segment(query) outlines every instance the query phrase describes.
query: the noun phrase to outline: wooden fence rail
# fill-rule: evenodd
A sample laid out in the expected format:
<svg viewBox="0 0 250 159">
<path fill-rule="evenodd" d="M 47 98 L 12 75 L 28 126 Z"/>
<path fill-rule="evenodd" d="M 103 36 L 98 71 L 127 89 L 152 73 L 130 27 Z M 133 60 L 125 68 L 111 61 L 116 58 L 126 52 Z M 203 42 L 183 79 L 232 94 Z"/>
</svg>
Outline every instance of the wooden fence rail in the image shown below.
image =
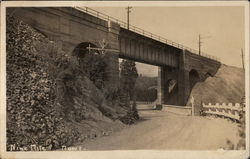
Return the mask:
<svg viewBox="0 0 250 159">
<path fill-rule="evenodd" d="M 240 113 L 241 111 L 245 111 L 245 109 L 241 104 L 237 103 L 236 102 L 234 106 L 232 103 L 227 103 L 229 104 L 223 103 L 221 104 L 217 103 L 214 105 L 213 105 L 210 103 L 207 105 L 203 103 L 203 113 L 207 115 L 217 115 L 223 117 L 230 118 L 234 120 L 239 121 L 240 119 Z"/>
</svg>

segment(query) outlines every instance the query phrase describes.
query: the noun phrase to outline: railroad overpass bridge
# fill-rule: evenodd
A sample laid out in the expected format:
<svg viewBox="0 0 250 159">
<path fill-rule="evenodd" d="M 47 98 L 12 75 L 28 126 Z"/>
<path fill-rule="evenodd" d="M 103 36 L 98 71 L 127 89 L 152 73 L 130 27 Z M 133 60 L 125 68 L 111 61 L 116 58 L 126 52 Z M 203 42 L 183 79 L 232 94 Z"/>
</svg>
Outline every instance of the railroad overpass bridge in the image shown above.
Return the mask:
<svg viewBox="0 0 250 159">
<path fill-rule="evenodd" d="M 220 62 L 213 57 L 195 54 L 195 50 L 189 48 L 171 41 L 147 32 L 138 28 L 132 26 L 130 30 L 126 29 L 126 24 L 109 16 L 95 11 L 89 8 L 81 9 L 83 8 L 57 7 L 12 7 L 7 9 L 7 14 L 11 14 L 25 22 L 46 36 L 51 40 L 56 41 L 61 45 L 63 51 L 70 53 L 87 48 L 78 48 L 84 43 L 89 43 L 101 49 L 101 42 L 105 40 L 107 49 L 106 56 L 109 60 L 108 67 L 110 73 L 109 76 L 109 87 L 116 88 L 119 84 L 119 63 L 118 58 L 128 59 L 152 65 L 159 66 L 158 83 L 158 104 L 186 105 L 192 88 L 196 82 L 203 81 L 209 76 L 214 76 L 220 66 Z"/>
</svg>

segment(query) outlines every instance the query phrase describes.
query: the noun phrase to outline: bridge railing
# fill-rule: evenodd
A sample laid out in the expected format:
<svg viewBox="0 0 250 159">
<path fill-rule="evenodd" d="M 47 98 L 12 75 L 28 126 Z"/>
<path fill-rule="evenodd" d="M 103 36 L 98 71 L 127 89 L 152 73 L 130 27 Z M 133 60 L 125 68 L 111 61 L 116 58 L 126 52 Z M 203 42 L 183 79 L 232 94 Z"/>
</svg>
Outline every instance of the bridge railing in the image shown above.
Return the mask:
<svg viewBox="0 0 250 159">
<path fill-rule="evenodd" d="M 212 103 L 206 104 L 203 103 L 203 113 L 206 115 L 215 115 L 223 117 L 230 118 L 234 120 L 239 121 L 240 119 L 240 112 L 243 111 L 245 112 L 245 108 L 240 104 L 236 102 L 234 106 L 232 103 L 227 103 L 229 104 L 223 103 L 221 104 L 217 103 L 214 105 L 210 104 Z"/>
<path fill-rule="evenodd" d="M 175 47 L 183 50 L 187 50 L 193 53 L 198 54 L 199 54 L 199 51 L 175 42 L 167 39 L 158 35 L 154 34 L 150 32 L 135 26 L 129 24 L 129 30 L 133 31 L 137 33 L 150 38 Z M 115 18 L 108 15 L 95 10 L 88 7 L 83 7 L 85 8 L 79 7 L 73 7 L 76 9 L 84 12 L 91 15 L 107 21 L 113 21 L 117 23 L 123 28 L 128 29 L 128 27 L 127 23 Z M 217 61 L 220 61 L 220 59 L 214 56 L 207 54 L 203 52 L 200 52 L 200 55 Z"/>
</svg>

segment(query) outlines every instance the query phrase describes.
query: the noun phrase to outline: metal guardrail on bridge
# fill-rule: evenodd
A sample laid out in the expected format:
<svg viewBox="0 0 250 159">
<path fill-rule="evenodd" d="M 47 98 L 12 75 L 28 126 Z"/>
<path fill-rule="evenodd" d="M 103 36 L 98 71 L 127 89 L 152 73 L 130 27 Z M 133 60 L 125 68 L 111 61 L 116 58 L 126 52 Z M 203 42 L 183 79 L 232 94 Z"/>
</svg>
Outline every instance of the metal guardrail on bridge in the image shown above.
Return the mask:
<svg viewBox="0 0 250 159">
<path fill-rule="evenodd" d="M 199 54 L 199 51 L 175 42 L 167 39 L 160 36 L 144 30 L 140 28 L 129 24 L 129 30 L 133 31 L 137 33 L 150 38 L 175 47 L 183 50 L 187 50 L 195 54 Z M 76 9 L 84 12 L 91 15 L 107 21 L 112 21 L 117 23 L 121 26 L 120 27 L 127 29 L 127 23 L 126 23 L 122 21 L 105 14 L 95 10 L 88 7 L 83 7 L 85 8 L 79 7 L 73 7 Z M 200 55 L 217 61 L 219 61 L 221 60 L 217 57 L 207 54 L 203 52 L 200 52 Z"/>
</svg>

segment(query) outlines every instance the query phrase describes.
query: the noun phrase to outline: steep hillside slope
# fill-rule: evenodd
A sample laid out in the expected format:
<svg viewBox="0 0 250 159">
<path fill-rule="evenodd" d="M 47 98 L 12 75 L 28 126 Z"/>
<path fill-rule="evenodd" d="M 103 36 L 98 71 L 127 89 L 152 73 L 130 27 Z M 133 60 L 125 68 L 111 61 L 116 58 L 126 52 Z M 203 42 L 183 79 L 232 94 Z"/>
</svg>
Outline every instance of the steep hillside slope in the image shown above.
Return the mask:
<svg viewBox="0 0 250 159">
<path fill-rule="evenodd" d="M 8 17 L 7 26 L 7 47 L 6 58 L 7 62 L 6 66 L 7 82 L 7 150 L 11 150 L 15 144 L 17 148 L 12 151 L 19 151 L 19 147 L 30 150 L 32 145 L 42 146 L 47 150 L 59 149 L 63 146 L 70 146 L 78 142 L 82 142 L 88 138 L 93 138 L 108 134 L 114 130 L 126 126 L 122 123 L 127 115 L 128 110 L 120 106 L 118 102 L 114 101 L 115 105 L 111 105 L 106 99 L 104 94 L 82 71 L 78 66 L 73 57 L 66 56 L 63 51 L 60 51 L 59 45 L 55 42 L 50 41 L 41 34 L 26 24 L 12 17 Z"/>
<path fill-rule="evenodd" d="M 209 77 L 203 82 L 198 82 L 194 87 L 191 92 L 190 98 L 192 94 L 195 100 L 195 104 L 196 108 L 195 110 L 197 115 L 202 102 L 205 103 L 239 103 L 241 102 L 241 98 L 244 96 L 245 92 L 245 73 L 243 69 L 231 66 L 229 66 L 222 64 L 215 76 L 213 77 Z M 191 105 L 189 100 L 187 104 L 187 105 Z"/>
</svg>

